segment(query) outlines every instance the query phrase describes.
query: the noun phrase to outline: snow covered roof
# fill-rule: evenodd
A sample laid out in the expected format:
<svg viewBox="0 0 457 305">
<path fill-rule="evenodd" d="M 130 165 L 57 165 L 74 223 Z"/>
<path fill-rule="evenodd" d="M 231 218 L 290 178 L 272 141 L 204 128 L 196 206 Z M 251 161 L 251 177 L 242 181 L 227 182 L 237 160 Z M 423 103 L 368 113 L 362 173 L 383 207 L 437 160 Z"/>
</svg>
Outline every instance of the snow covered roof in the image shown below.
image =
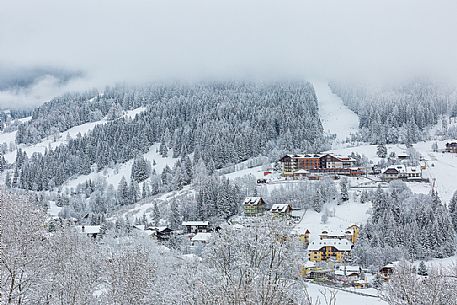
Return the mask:
<svg viewBox="0 0 457 305">
<path fill-rule="evenodd" d="M 305 174 L 309 173 L 309 171 L 304 169 L 301 169 L 294 172 L 296 174 Z"/>
<path fill-rule="evenodd" d="M 361 273 L 361 269 L 360 266 L 352 266 L 348 265 L 350 266 L 341 266 L 337 269 L 335 271 L 335 275 L 346 276 L 353 274 L 359 274 Z"/>
<path fill-rule="evenodd" d="M 208 221 L 183 221 L 182 224 L 184 226 L 208 226 Z"/>
<path fill-rule="evenodd" d="M 399 263 L 398 261 L 394 261 L 396 262 L 389 263 L 382 267 L 381 269 L 387 268 L 392 269 L 396 267 Z"/>
<path fill-rule="evenodd" d="M 75 227 L 79 233 L 90 234 L 96 234 L 100 233 L 101 227 L 100 225 L 77 225 L 79 226 L 75 226 Z"/>
<path fill-rule="evenodd" d="M 197 241 L 208 242 L 211 237 L 211 233 L 199 232 L 190 240 L 193 241 Z"/>
<path fill-rule="evenodd" d="M 314 268 L 316 266 L 316 262 L 312 261 L 308 261 L 304 264 L 304 268 Z"/>
<path fill-rule="evenodd" d="M 400 164 L 401 165 L 394 165 L 388 166 L 384 172 L 392 172 L 393 170 L 398 172 L 401 173 L 405 172 L 405 166 Z"/>
<path fill-rule="evenodd" d="M 407 166 L 400 164 L 402 165 L 393 165 L 389 166 L 385 169 L 383 173 L 392 173 L 396 172 L 401 173 L 420 173 L 421 171 L 421 167 L 419 166 Z"/>
<path fill-rule="evenodd" d="M 262 200 L 261 201 L 262 197 L 246 197 L 244 201 L 244 204 L 247 205 L 256 205 L 260 204 Z"/>
<path fill-rule="evenodd" d="M 169 227 L 165 226 L 160 226 L 154 227 L 156 226 L 151 226 L 146 229 L 148 230 L 154 231 L 161 232 L 167 229 Z"/>
<path fill-rule="evenodd" d="M 136 229 L 141 230 L 145 230 L 145 225 L 134 225 L 133 227 Z"/>
<path fill-rule="evenodd" d="M 271 211 L 275 213 L 280 212 L 282 213 L 287 211 L 288 207 L 289 209 L 289 204 L 273 204 L 271 210 Z"/>
<path fill-rule="evenodd" d="M 352 243 L 349 241 L 344 239 L 340 240 L 332 239 L 326 239 L 322 240 L 316 240 L 309 243 L 308 250 L 311 251 L 317 251 L 321 249 L 323 247 L 329 246 L 334 247 L 339 251 L 350 251 L 352 248 Z"/>
<path fill-rule="evenodd" d="M 350 234 L 353 232 L 349 230 L 345 231 L 339 231 L 323 230 L 320 235 L 323 236 L 328 236 L 341 237 L 345 237 L 347 233 L 345 232 L 348 232 Z"/>
</svg>

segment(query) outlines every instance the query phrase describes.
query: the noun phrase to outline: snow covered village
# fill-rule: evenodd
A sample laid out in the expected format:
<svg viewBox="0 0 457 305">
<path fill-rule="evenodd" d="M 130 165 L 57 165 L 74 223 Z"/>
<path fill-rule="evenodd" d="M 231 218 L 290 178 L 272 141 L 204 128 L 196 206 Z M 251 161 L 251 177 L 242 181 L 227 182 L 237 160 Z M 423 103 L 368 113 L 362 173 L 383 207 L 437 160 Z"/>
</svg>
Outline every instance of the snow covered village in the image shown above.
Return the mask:
<svg viewBox="0 0 457 305">
<path fill-rule="evenodd" d="M 32 5 L 6 0 L 0 11 L 0 255 L 0 304 L 23 305 L 129 305 L 457 305 L 457 154 L 457 45 L 454 40 L 456 4 L 450 1 L 440 6 L 410 1 L 374 3 L 353 0 L 343 3 L 286 3 L 258 1 L 130 1 L 45 1 Z"/>
</svg>

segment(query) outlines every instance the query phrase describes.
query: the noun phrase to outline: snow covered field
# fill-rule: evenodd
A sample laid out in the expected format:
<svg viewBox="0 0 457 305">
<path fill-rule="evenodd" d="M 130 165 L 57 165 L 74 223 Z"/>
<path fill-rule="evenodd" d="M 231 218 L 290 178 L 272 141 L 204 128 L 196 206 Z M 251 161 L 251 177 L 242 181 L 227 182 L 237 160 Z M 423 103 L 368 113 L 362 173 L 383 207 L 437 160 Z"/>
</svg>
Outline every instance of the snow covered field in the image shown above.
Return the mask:
<svg viewBox="0 0 457 305">
<path fill-rule="evenodd" d="M 423 183 L 411 182 L 407 183 L 413 192 L 422 193 L 429 193 L 431 190 L 433 179 L 435 179 L 435 186 L 441 199 L 448 204 L 453 194 L 457 189 L 457 184 L 454 182 L 457 181 L 457 154 L 436 152 L 433 152 L 431 147 L 434 142 L 437 142 L 439 149 L 444 148 L 447 142 L 452 142 L 451 139 L 446 141 L 424 141 L 413 145 L 414 149 L 418 151 L 427 163 L 427 170 L 424 171 L 424 176 L 430 177 L 431 183 Z M 359 146 L 349 147 L 331 150 L 328 152 L 344 155 L 349 155 L 354 152 L 365 156 L 375 164 L 381 159 L 376 155 L 377 145 L 361 145 Z M 406 145 L 396 144 L 394 145 L 386 145 L 389 154 L 394 151 L 397 154 L 406 152 Z"/>
<path fill-rule="evenodd" d="M 82 136 L 94 129 L 94 127 L 100 124 L 106 124 L 108 121 L 104 119 L 98 121 L 86 123 L 81 125 L 75 126 L 63 132 L 59 133 L 55 141 L 53 136 L 49 136 L 45 139 L 37 144 L 29 145 L 22 144 L 17 146 L 17 148 L 20 148 L 27 153 L 28 156 L 30 156 L 35 152 L 44 153 L 46 148 L 50 147 L 53 149 L 62 144 L 68 144 L 67 134 L 73 139 L 79 132 Z M 11 142 L 15 143 L 16 131 L 9 133 L 0 133 L 0 143 L 5 143 L 9 144 Z M 142 112 L 147 109 L 144 107 L 141 107 L 128 111 L 124 114 L 124 117 L 129 117 L 134 118 L 137 114 Z M 16 158 L 16 149 L 15 151 L 10 152 L 5 155 L 5 159 L 10 163 L 14 162 Z M 27 117 L 24 121 L 30 120 Z"/>
<path fill-rule="evenodd" d="M 311 209 L 308 209 L 300 222 L 294 227 L 292 232 L 303 233 L 307 228 L 310 232 L 310 239 L 317 237 L 320 232 L 325 229 L 335 231 L 342 230 L 346 230 L 346 228 L 352 224 L 360 225 L 365 223 L 370 215 L 367 213 L 371 207 L 371 203 L 360 204 L 352 200 L 348 201 L 348 202 L 338 205 L 334 203 L 328 204 L 324 207 L 329 209 L 332 212 L 334 212 L 334 216 L 328 218 L 327 223 L 323 224 L 321 221 L 321 217 L 324 212 L 319 213 Z"/>
<path fill-rule="evenodd" d="M 357 115 L 344 105 L 343 101 L 337 95 L 333 94 L 330 88 L 326 82 L 318 81 L 314 81 L 313 84 L 319 105 L 319 115 L 325 132 L 336 135 L 334 146 L 340 143 L 350 136 L 351 133 L 355 133 L 358 129 L 359 123 L 359 119 Z"/>
<path fill-rule="evenodd" d="M 67 181 L 63 186 L 63 188 L 75 188 L 78 184 L 83 183 L 88 180 L 94 180 L 98 178 L 106 178 L 108 184 L 112 184 L 116 189 L 123 176 L 129 181 L 131 174 L 131 170 L 133 162 L 133 159 L 126 162 L 118 165 L 114 168 L 108 168 L 105 170 L 100 171 L 91 173 L 87 175 L 81 175 L 74 179 Z M 167 165 L 172 168 L 179 158 L 169 157 L 174 153 L 170 149 L 166 158 L 163 157 L 157 152 L 161 143 L 158 143 L 151 146 L 148 152 L 143 155 L 145 159 L 151 162 L 151 169 L 156 171 L 157 174 L 160 174 Z M 153 161 L 155 161 L 156 165 L 153 165 Z"/>
<path fill-rule="evenodd" d="M 336 290 L 336 301 L 335 305 L 387 305 L 387 302 L 375 297 L 365 296 L 352 293 L 340 290 Z M 314 301 L 318 299 L 321 301 L 321 304 L 326 304 L 323 297 L 323 292 L 328 298 L 329 294 L 329 288 L 324 287 L 310 282 L 307 286 L 308 292 L 311 297 Z M 364 293 L 364 290 L 360 290 L 361 293 Z"/>
</svg>

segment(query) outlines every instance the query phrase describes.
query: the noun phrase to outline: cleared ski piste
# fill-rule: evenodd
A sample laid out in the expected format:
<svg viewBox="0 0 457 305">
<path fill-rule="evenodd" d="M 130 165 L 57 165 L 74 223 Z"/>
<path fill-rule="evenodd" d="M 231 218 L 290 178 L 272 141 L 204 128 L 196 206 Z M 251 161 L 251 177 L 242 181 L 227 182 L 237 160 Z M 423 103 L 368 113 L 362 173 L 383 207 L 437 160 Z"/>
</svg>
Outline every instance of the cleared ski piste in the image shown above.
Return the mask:
<svg viewBox="0 0 457 305">
<path fill-rule="evenodd" d="M 336 138 L 333 146 L 336 146 L 342 142 L 353 133 L 357 132 L 359 124 L 359 119 L 357 115 L 347 107 L 339 97 L 332 92 L 327 82 L 323 81 L 314 81 L 312 82 L 317 97 L 319 109 L 319 116 L 325 132 L 329 134 L 335 134 Z"/>
</svg>

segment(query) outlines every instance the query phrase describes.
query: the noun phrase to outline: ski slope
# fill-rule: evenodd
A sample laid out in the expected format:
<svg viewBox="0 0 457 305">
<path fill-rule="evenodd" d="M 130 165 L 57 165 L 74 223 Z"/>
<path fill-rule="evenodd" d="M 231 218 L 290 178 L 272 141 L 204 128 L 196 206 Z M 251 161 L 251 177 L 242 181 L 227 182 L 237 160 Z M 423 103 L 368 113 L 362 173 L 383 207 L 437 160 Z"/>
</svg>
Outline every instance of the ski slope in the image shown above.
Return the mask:
<svg viewBox="0 0 457 305">
<path fill-rule="evenodd" d="M 339 144 L 344 143 L 351 133 L 357 132 L 359 124 L 359 119 L 357 115 L 344 105 L 343 101 L 337 95 L 333 94 L 327 83 L 322 81 L 314 81 L 313 84 L 319 106 L 319 115 L 325 132 L 329 134 L 335 134 L 336 138 L 333 144 L 336 146 Z"/>
</svg>

